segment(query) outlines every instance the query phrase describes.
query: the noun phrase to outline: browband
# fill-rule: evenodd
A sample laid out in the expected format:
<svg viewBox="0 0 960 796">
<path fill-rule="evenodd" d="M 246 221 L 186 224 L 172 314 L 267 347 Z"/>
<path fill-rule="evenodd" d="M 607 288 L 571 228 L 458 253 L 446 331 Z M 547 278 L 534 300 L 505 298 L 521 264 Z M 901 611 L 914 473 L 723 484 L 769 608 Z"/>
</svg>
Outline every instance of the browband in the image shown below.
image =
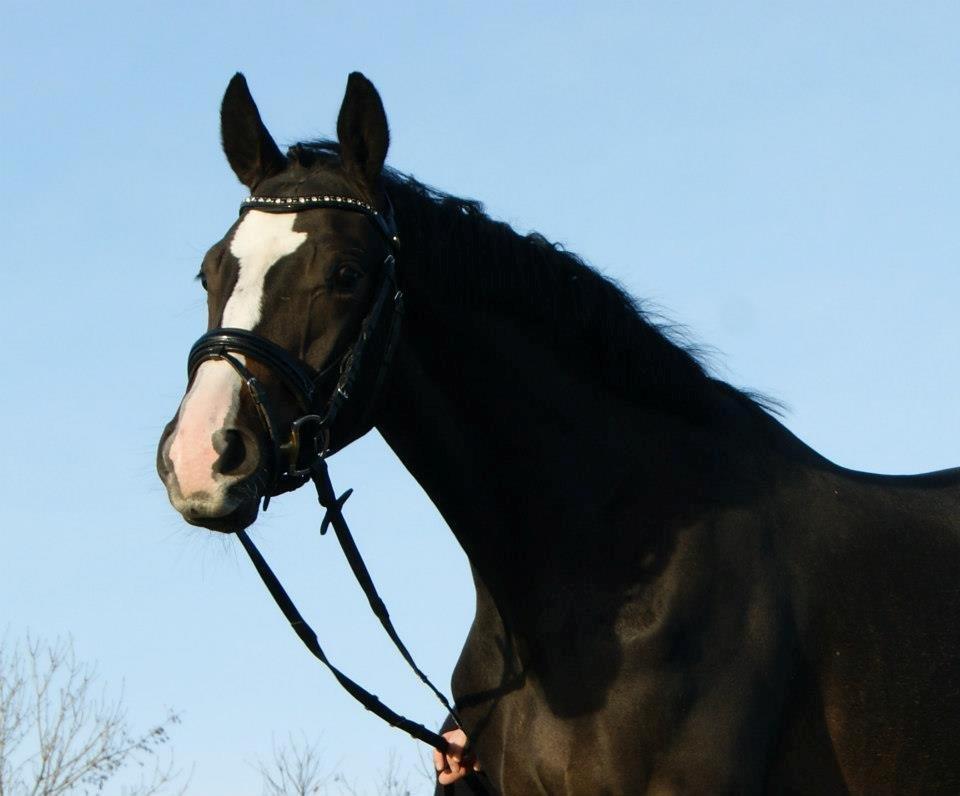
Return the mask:
<svg viewBox="0 0 960 796">
<path fill-rule="evenodd" d="M 349 210 L 364 213 L 372 220 L 394 250 L 399 250 L 400 242 L 395 223 L 389 197 L 386 198 L 387 213 L 382 213 L 370 204 L 354 198 L 335 195 L 314 195 L 298 197 L 269 197 L 251 196 L 243 199 L 239 212 L 241 216 L 245 210 L 254 209 L 274 213 L 286 213 L 320 208 Z"/>
</svg>

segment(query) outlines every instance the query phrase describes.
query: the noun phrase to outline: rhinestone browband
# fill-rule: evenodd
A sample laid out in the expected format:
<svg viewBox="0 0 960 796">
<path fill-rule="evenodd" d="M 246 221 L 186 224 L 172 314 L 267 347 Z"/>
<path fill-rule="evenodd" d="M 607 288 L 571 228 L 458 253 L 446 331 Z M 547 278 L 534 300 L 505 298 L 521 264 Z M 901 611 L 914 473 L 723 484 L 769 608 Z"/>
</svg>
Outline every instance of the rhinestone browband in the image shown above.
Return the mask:
<svg viewBox="0 0 960 796">
<path fill-rule="evenodd" d="M 367 203 L 353 198 L 333 195 L 315 195 L 317 196 L 293 197 L 261 197 L 251 196 L 243 199 L 241 209 L 266 206 L 297 207 L 304 205 L 315 205 L 320 206 L 343 205 L 356 208 L 374 215 L 379 215 L 379 211 Z"/>
<path fill-rule="evenodd" d="M 371 218 L 395 250 L 399 249 L 400 243 L 394 222 L 392 211 L 384 214 L 371 205 L 355 198 L 335 195 L 314 195 L 298 197 L 266 197 L 250 196 L 242 200 L 239 213 L 252 209 L 275 213 L 283 213 L 322 208 L 344 209 L 363 213 Z"/>
</svg>

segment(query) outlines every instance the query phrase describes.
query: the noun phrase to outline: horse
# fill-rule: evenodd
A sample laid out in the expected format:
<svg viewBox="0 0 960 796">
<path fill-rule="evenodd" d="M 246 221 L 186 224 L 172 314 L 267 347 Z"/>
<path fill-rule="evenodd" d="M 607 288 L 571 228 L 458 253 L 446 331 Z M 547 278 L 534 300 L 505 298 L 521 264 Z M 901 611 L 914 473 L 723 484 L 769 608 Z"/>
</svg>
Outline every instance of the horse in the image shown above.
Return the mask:
<svg viewBox="0 0 960 796">
<path fill-rule="evenodd" d="M 203 258 L 200 277 L 207 291 L 209 332 L 195 348 L 185 397 L 161 436 L 156 463 L 172 504 L 190 524 L 228 533 L 244 530 L 258 515 L 260 501 L 302 485 L 309 461 L 337 451 L 375 427 L 432 500 L 468 557 L 476 590 L 476 613 L 451 679 L 455 703 L 490 790 L 501 794 L 960 793 L 960 468 L 906 477 L 855 472 L 830 462 L 785 429 L 768 403 L 711 375 L 694 352 L 647 315 L 630 296 L 579 258 L 536 234 L 522 235 L 488 216 L 480 204 L 435 189 L 384 165 L 390 138 L 382 100 L 370 80 L 352 73 L 339 111 L 336 140 L 305 141 L 282 153 L 267 130 L 242 74 L 231 79 L 220 110 L 226 160 L 251 194 L 239 219 Z"/>
</svg>

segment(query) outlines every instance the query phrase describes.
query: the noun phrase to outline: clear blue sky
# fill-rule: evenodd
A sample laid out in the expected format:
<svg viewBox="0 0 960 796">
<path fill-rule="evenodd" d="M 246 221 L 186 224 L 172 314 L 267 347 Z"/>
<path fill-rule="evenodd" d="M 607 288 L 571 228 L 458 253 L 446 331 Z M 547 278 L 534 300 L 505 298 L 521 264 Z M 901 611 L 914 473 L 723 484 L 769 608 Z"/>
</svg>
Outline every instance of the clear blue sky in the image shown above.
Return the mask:
<svg viewBox="0 0 960 796">
<path fill-rule="evenodd" d="M 559 240 L 715 348 L 716 372 L 736 383 L 768 392 L 789 404 L 788 427 L 843 466 L 886 472 L 913 472 L 960 465 L 960 46 L 960 6 L 953 2 L 659 3 L 590 4 L 524 3 L 78 3 L 5 1 L 0 36 L 0 218 L 4 227 L 0 296 L 3 445 L 0 461 L 0 626 L 10 634 L 73 635 L 79 653 L 124 688 L 134 724 L 145 725 L 171 706 L 184 712 L 173 742 L 180 763 L 196 766 L 191 793 L 215 796 L 260 793 L 252 764 L 290 731 L 321 738 L 327 757 L 369 790 L 391 749 L 412 766 L 414 745 L 358 708 L 299 646 L 232 541 L 186 527 L 168 504 L 153 465 L 155 441 L 182 396 L 186 353 L 205 324 L 203 292 L 192 280 L 204 250 L 225 231 L 243 194 L 218 148 L 218 105 L 228 78 L 242 69 L 278 142 L 332 133 L 347 73 L 359 68 L 379 86 L 393 130 L 390 164 L 449 191 L 482 199 L 493 215 Z M 465 559 L 430 503 L 375 434 L 333 460 L 334 482 L 357 489 L 347 514 L 400 630 L 426 669 L 446 684 L 473 611 Z M 424 720 L 439 714 L 380 634 L 331 539 L 317 536 L 319 515 L 307 490 L 275 502 L 254 533 L 339 664 L 398 708 Z"/>
</svg>

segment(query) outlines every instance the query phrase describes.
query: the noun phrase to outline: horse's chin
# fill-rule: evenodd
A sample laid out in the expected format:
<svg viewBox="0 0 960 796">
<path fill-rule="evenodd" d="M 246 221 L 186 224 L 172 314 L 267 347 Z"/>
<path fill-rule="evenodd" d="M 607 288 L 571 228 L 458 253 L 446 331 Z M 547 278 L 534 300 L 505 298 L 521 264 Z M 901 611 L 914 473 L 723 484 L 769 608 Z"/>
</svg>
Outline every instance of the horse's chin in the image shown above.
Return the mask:
<svg viewBox="0 0 960 796">
<path fill-rule="evenodd" d="M 244 500 L 234 509 L 228 513 L 220 516 L 212 517 L 182 515 L 185 521 L 194 526 L 223 533 L 235 533 L 249 527 L 257 518 L 259 511 L 260 499 L 256 498 Z"/>
</svg>

